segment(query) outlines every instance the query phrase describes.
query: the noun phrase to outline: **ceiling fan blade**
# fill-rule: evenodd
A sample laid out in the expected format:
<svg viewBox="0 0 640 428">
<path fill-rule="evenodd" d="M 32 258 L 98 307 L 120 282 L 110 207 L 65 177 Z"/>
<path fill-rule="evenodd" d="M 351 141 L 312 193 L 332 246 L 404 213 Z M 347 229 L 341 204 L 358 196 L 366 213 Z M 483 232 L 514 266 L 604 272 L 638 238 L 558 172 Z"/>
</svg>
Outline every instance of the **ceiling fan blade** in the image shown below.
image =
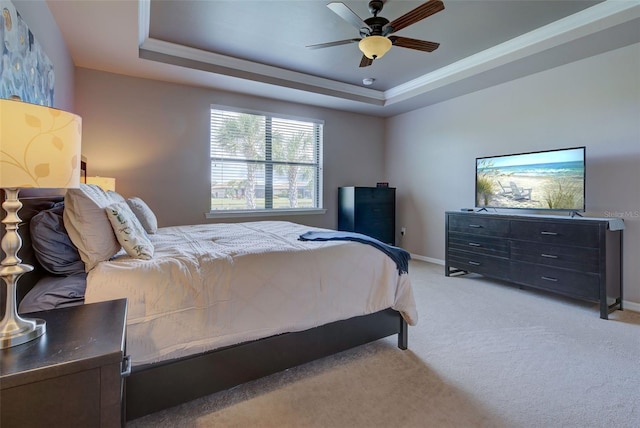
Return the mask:
<svg viewBox="0 0 640 428">
<path fill-rule="evenodd" d="M 340 2 L 331 2 L 326 6 L 339 16 L 359 30 L 364 29 L 370 29 L 370 27 L 356 14 L 348 7 L 344 3 Z"/>
<path fill-rule="evenodd" d="M 360 63 L 359 67 L 367 67 L 373 64 L 373 59 L 371 59 L 363 55 Z"/>
<path fill-rule="evenodd" d="M 385 28 L 392 27 L 392 31 L 383 31 L 383 34 L 387 34 L 398 31 L 421 20 L 438 12 L 444 10 L 444 3 L 440 0 L 429 0 L 429 1 L 416 8 L 386 25 Z"/>
<path fill-rule="evenodd" d="M 397 46 L 417 50 L 427 52 L 431 52 L 437 49 L 440 44 L 435 42 L 426 41 L 403 37 L 395 36 L 390 36 L 389 38 L 394 46 Z"/>
<path fill-rule="evenodd" d="M 353 38 L 355 39 L 349 39 L 337 41 L 318 44 L 310 45 L 306 46 L 307 48 L 312 49 L 318 49 L 330 47 L 343 45 L 353 43 L 357 43 L 362 39 Z"/>
</svg>

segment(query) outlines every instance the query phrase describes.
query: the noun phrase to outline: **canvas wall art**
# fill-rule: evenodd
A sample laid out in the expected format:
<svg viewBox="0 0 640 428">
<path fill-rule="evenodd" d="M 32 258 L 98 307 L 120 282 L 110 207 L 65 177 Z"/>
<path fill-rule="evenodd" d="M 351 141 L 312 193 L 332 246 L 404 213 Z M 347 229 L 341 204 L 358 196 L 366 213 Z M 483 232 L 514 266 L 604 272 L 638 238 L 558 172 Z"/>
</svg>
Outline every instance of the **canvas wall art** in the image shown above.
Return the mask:
<svg viewBox="0 0 640 428">
<path fill-rule="evenodd" d="M 0 0 L 0 40 L 2 44 L 0 48 L 2 55 L 0 63 L 0 98 L 8 98 L 13 95 L 19 96 L 23 101 L 48 106 L 53 106 L 54 88 L 54 69 L 53 64 L 47 56 L 10 0 Z"/>
</svg>

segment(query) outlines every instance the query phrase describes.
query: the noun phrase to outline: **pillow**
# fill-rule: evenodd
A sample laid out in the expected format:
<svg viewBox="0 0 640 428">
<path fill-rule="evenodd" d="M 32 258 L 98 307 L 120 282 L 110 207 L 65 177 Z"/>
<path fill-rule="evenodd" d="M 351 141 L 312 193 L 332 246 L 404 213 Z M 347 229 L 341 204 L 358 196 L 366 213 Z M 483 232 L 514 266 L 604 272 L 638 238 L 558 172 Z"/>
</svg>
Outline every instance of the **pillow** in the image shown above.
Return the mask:
<svg viewBox="0 0 640 428">
<path fill-rule="evenodd" d="M 57 276 L 58 277 L 46 276 L 41 278 L 20 303 L 18 311 L 20 314 L 25 313 L 78 305 L 83 303 L 85 294 L 87 274 L 83 272 L 78 274 L 63 277 Z"/>
<path fill-rule="evenodd" d="M 76 247 L 72 243 L 64 227 L 63 218 L 64 202 L 59 202 L 54 205 L 54 207 L 40 212 L 33 217 L 30 222 L 30 230 L 32 245 L 36 258 L 43 268 L 49 272 L 54 274 L 67 276 L 80 273 L 84 273 L 85 266 Z"/>
<path fill-rule="evenodd" d="M 20 199 L 24 206 L 19 211 L 19 216 L 21 220 L 19 233 L 22 241 L 22 245 L 19 254 L 23 264 L 27 264 L 38 267 L 39 263 L 34 252 L 31 236 L 30 227 L 24 225 L 29 225 L 32 218 L 40 212 L 54 207 L 59 202 L 63 202 L 64 192 L 58 196 L 46 196 L 49 190 L 37 189 L 44 192 L 42 200 L 38 194 L 37 196 L 24 189 L 20 191 Z M 26 292 L 26 286 L 19 286 L 17 292 L 18 299 L 24 295 L 22 291 Z M 38 276 L 38 272 L 29 275 L 27 282 L 35 282 L 34 277 Z M 0 299 L 0 307 L 4 308 L 4 294 Z M 4 225 L 1 226 L 0 237 L 4 234 L 5 229 Z M 4 218 L 4 211 L 0 207 L 0 217 Z M 4 281 L 1 281 L 0 290 L 4 285 Z M 33 191 L 34 189 L 28 189 Z M 43 269 L 38 270 L 43 271 Z"/>
<path fill-rule="evenodd" d="M 129 256 L 140 259 L 148 260 L 153 257 L 154 249 L 153 245 L 147 236 L 141 224 L 126 202 L 117 202 L 105 208 L 108 217 L 114 232 L 118 240 Z"/>
<path fill-rule="evenodd" d="M 123 196 L 116 192 L 111 190 L 107 190 L 106 192 L 107 196 L 111 201 L 112 203 L 119 202 L 124 202 L 125 200 L 125 198 Z"/>
<path fill-rule="evenodd" d="M 137 197 L 127 199 L 126 201 L 129 206 L 144 228 L 147 233 L 151 234 L 155 234 L 158 228 L 157 219 L 153 212 L 143 200 Z"/>
<path fill-rule="evenodd" d="M 78 189 L 68 189 L 65 195 L 65 208 L 63 214 L 64 225 L 72 242 L 76 246 L 85 265 L 85 271 L 88 272 L 101 261 L 108 260 L 120 250 L 121 246 L 116 238 L 110 223 L 104 210 L 112 201 L 103 189 L 96 185 L 88 184 L 81 184 Z"/>
</svg>

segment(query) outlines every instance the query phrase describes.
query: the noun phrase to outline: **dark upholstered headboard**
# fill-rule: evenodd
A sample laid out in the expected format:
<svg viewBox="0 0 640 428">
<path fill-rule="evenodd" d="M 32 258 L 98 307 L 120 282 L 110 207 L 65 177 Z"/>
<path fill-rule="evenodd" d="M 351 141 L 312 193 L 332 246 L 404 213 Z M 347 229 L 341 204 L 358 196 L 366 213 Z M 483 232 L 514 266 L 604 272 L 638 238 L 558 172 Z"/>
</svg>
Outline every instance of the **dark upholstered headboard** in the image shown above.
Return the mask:
<svg viewBox="0 0 640 428">
<path fill-rule="evenodd" d="M 42 210 L 52 208 L 55 203 L 64 200 L 64 189 L 24 189 L 19 192 L 19 199 L 24 206 L 19 210 L 18 215 L 22 221 L 19 227 L 18 232 L 22 240 L 22 246 L 18 254 L 24 264 L 28 264 L 34 266 L 34 270 L 23 275 L 19 280 L 17 290 L 17 301 L 19 302 L 26 294 L 46 272 L 38 262 L 32 248 L 29 224 L 32 217 Z M 5 306 L 6 284 L 0 280 L 0 315 L 4 314 Z M 4 210 L 0 208 L 0 216 L 3 220 L 6 214 Z M 3 202 L 5 198 L 4 192 L 0 189 L 0 197 Z M 6 255 L 0 249 L 0 254 L 3 260 Z M 5 231 L 3 226 L 0 235 L 4 236 Z"/>
</svg>

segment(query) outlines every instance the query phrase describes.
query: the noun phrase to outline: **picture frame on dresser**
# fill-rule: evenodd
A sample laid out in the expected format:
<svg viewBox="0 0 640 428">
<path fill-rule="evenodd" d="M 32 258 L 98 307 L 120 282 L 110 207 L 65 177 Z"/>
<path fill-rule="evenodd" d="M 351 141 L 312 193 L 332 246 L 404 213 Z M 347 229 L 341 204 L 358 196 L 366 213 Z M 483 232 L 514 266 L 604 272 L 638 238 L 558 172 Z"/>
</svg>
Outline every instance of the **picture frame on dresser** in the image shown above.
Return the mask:
<svg viewBox="0 0 640 428">
<path fill-rule="evenodd" d="M 607 319 L 609 314 L 617 309 L 622 310 L 622 236 L 624 225 L 622 219 L 503 214 L 449 211 L 445 213 L 445 276 L 464 273 L 474 273 L 528 287 L 540 289 L 582 300 L 599 303 L 600 318 Z"/>
</svg>

